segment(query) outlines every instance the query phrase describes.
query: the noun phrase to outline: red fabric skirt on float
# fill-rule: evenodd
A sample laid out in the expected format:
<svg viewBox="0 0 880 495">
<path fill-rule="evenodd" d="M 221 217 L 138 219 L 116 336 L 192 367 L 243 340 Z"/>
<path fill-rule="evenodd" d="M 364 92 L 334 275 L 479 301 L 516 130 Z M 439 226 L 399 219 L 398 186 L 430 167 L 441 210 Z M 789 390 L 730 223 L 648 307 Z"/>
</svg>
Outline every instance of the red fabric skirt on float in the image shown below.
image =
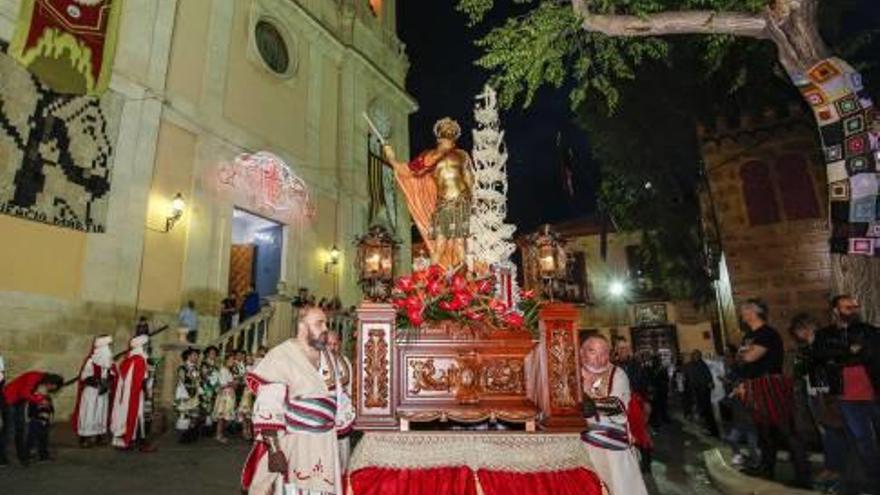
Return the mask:
<svg viewBox="0 0 880 495">
<path fill-rule="evenodd" d="M 607 489 L 597 475 L 589 469 L 589 458 L 577 433 L 567 435 L 467 433 L 447 434 L 411 433 L 368 433 L 354 451 L 346 480 L 346 495 L 534 495 L 543 494 L 566 495 L 608 495 Z"/>
<path fill-rule="evenodd" d="M 488 470 L 482 469 L 475 472 L 466 466 L 423 469 L 362 468 L 349 476 L 346 494 L 351 495 L 530 495 L 542 494 L 565 495 L 602 495 L 606 493 L 601 482 L 595 474 L 583 468 L 552 472 L 541 472 L 523 473 Z"/>
</svg>

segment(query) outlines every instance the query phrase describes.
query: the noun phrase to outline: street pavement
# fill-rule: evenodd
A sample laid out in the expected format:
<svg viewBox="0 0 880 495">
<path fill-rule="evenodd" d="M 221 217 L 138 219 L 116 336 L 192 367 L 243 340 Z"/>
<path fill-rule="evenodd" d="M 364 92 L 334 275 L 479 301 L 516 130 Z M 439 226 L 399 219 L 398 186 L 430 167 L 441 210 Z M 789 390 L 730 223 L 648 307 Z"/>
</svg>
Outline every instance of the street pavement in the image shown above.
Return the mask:
<svg viewBox="0 0 880 495">
<path fill-rule="evenodd" d="M 54 449 L 55 460 L 48 463 L 38 463 L 24 469 L 13 460 L 11 465 L 0 469 L 0 495 L 92 495 L 96 494 L 121 495 L 214 495 L 239 495 L 238 481 L 241 466 L 248 450 L 248 443 L 233 438 L 228 445 L 222 445 L 212 439 L 203 439 L 194 444 L 182 445 L 176 443 L 173 435 L 165 435 L 157 442 L 158 450 L 153 453 L 122 453 L 106 447 L 84 450 L 74 447 L 72 441 L 59 440 L 60 445 Z M 711 447 L 710 440 L 705 440 L 674 423 L 660 429 L 655 439 L 656 451 L 653 461 L 651 478 L 645 479 L 652 495 L 720 495 L 711 485 L 701 455 L 703 450 Z"/>
<path fill-rule="evenodd" d="M 646 478 L 646 484 L 651 495 L 721 495 L 712 485 L 703 458 L 703 451 L 719 446 L 715 440 L 695 433 L 697 429 L 691 426 L 684 428 L 676 421 L 663 426 L 655 432 L 654 441 L 655 450 L 652 461 L 651 476 Z"/>
</svg>

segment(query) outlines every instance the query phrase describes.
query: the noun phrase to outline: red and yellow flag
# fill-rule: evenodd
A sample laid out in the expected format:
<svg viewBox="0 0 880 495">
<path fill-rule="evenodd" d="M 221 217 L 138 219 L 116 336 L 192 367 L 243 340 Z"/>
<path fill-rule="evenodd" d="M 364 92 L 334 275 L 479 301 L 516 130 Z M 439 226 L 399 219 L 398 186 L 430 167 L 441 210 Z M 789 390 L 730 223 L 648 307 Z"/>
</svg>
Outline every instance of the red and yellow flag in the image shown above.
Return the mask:
<svg viewBox="0 0 880 495">
<path fill-rule="evenodd" d="M 9 54 L 51 88 L 61 93 L 97 95 L 103 93 L 109 85 L 117 37 L 117 31 L 123 0 L 23 0 L 14 37 L 9 48 Z"/>
</svg>

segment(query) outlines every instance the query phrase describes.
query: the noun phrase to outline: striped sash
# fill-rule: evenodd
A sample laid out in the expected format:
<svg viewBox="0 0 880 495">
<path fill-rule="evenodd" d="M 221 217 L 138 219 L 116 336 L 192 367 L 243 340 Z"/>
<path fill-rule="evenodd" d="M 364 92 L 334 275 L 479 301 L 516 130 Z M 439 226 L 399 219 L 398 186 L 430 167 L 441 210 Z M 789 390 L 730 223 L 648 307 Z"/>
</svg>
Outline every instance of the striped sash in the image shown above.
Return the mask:
<svg viewBox="0 0 880 495">
<path fill-rule="evenodd" d="M 320 433 L 334 430 L 337 406 L 336 398 L 332 396 L 319 397 L 288 399 L 286 405 L 285 417 L 288 431 Z"/>
<path fill-rule="evenodd" d="M 619 425 L 608 422 L 599 422 L 589 421 L 589 429 L 581 433 L 581 438 L 585 443 L 599 448 L 616 451 L 622 451 L 630 448 L 629 435 L 625 425 Z"/>
</svg>

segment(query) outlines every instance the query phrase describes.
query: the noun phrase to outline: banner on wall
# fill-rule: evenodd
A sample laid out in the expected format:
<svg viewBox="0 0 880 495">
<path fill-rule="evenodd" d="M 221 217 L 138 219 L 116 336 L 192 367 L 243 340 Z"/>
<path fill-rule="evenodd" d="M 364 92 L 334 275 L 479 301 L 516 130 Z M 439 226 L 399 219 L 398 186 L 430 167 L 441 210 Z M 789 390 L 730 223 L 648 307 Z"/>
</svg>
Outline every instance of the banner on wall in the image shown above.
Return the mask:
<svg viewBox="0 0 880 495">
<path fill-rule="evenodd" d="M 47 86 L 60 93 L 87 95 L 99 95 L 109 87 L 117 38 L 117 31 L 123 0 L 22 0 L 15 34 L 7 52 L 15 59 L 38 77 Z"/>
<path fill-rule="evenodd" d="M 50 89 L 8 56 L 0 54 L 0 213 L 30 220 L 87 232 L 104 232 L 109 198 L 112 162 L 124 99 L 112 91 L 100 97 L 60 94 Z"/>
</svg>

